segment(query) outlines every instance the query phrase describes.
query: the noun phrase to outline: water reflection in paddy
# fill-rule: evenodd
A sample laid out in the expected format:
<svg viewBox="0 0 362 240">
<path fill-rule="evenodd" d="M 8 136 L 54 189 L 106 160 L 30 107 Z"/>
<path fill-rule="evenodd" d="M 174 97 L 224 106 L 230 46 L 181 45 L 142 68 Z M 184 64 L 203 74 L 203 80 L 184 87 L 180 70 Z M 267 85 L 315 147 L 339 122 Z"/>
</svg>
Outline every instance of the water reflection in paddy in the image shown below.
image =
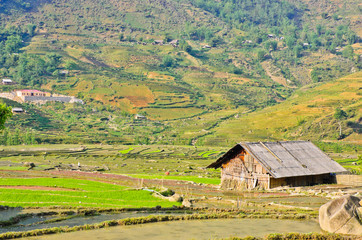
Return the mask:
<svg viewBox="0 0 362 240">
<path fill-rule="evenodd" d="M 127 218 L 142 217 L 152 215 L 165 215 L 170 213 L 162 212 L 153 213 L 143 212 L 121 212 L 123 213 L 107 214 L 102 214 L 94 216 L 82 216 L 64 220 L 59 222 L 47 223 L 42 223 L 42 221 L 47 220 L 54 218 L 55 217 L 48 216 L 42 217 L 36 216 L 20 221 L 20 223 L 7 227 L 0 227 L 0 233 L 12 232 L 27 231 L 38 229 L 50 228 L 57 227 L 66 226 L 70 227 L 88 224 L 92 224 L 99 223 L 104 221 L 122 219 Z M 181 212 L 179 213 L 173 213 L 173 215 L 182 215 L 186 214 Z M 27 225 L 29 224 L 35 224 L 33 225 Z"/>
<path fill-rule="evenodd" d="M 22 212 L 22 209 L 20 208 L 10 208 L 6 209 L 0 210 L 0 221 L 6 221 L 10 219 L 11 218 L 16 216 Z"/>
<path fill-rule="evenodd" d="M 196 239 L 208 239 L 223 238 L 233 236 L 237 236 L 241 237 L 250 236 L 262 237 L 270 233 L 300 232 L 298 233 L 321 232 L 318 223 L 314 221 L 277 220 L 273 219 L 218 219 L 216 220 L 198 220 L 186 221 L 164 222 L 130 226 L 119 226 L 102 229 L 67 233 L 38 237 L 26 238 L 33 240 L 37 239 L 62 240 L 67 239 L 88 240 L 92 239 L 107 240 L 117 240 L 121 239 L 134 240 L 144 239 L 151 240 L 166 240 L 171 239 L 175 240 Z"/>
</svg>

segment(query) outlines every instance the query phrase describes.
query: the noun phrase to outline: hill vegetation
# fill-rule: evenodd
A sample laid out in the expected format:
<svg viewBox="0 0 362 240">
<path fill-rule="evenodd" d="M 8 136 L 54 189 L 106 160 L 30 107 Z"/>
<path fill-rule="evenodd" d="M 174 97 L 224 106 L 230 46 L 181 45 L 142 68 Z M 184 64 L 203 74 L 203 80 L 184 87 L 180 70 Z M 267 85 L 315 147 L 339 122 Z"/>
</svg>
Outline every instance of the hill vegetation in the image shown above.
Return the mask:
<svg viewBox="0 0 362 240">
<path fill-rule="evenodd" d="M 360 73 L 344 77 L 361 69 L 360 47 L 360 10 L 355 8 L 355 2 L 328 5 L 326 1 L 281 1 L 277 0 L 259 1 L 252 0 L 215 2 L 206 0 L 108 1 L 73 0 L 15 1 L 2 0 L 0 15 L 0 76 L 11 78 L 21 85 L 14 86 L 1 86 L 0 91 L 9 91 L 20 88 L 34 88 L 52 92 L 76 96 L 84 101 L 85 105 L 70 105 L 57 103 L 38 106 L 2 100 L 11 106 L 21 106 L 28 112 L 16 115 L 8 123 L 0 144 L 57 143 L 86 143 L 161 144 L 228 145 L 240 140 L 281 139 L 349 140 L 356 141 L 360 132 L 360 96 L 358 92 L 361 79 Z M 337 107 L 345 112 L 341 118 L 333 117 Z M 136 120 L 132 117 L 137 113 L 146 116 L 147 120 Z M 178 39 L 180 43 L 171 45 L 170 41 Z M 164 44 L 154 41 L 162 40 Z"/>
</svg>

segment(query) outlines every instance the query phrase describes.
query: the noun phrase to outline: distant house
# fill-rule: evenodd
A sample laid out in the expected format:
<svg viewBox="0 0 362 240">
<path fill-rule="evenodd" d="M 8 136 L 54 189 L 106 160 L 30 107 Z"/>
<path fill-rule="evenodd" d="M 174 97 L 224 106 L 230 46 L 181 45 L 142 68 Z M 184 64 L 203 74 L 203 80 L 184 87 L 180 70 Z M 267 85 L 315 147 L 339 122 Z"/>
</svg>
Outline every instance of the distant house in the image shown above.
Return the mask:
<svg viewBox="0 0 362 240">
<path fill-rule="evenodd" d="M 346 170 L 336 162 L 329 157 L 311 142 L 307 141 L 287 141 L 285 142 L 250 142 L 240 143 L 235 146 L 226 153 L 215 162 L 209 165 L 207 168 L 221 168 L 221 185 L 225 188 L 241 189 L 246 188 L 251 189 L 256 187 L 266 189 L 282 186 L 304 186 L 327 183 L 334 183 L 335 179 L 332 173 L 337 173 L 346 172 Z"/>
<path fill-rule="evenodd" d="M 69 74 L 69 71 L 67 70 L 60 70 L 59 73 L 63 75 L 65 75 Z"/>
<path fill-rule="evenodd" d="M 52 94 L 48 92 L 44 92 L 37 90 L 18 90 L 17 92 L 16 90 L 16 95 L 19 97 L 31 96 L 44 97 L 50 97 L 51 95 Z"/>
<path fill-rule="evenodd" d="M 210 49 L 212 47 L 208 45 L 204 45 L 202 48 L 206 49 Z"/>
<path fill-rule="evenodd" d="M 173 45 L 177 45 L 179 42 L 180 41 L 176 39 L 174 40 L 173 40 L 168 44 Z"/>
<path fill-rule="evenodd" d="M 2 84 L 5 85 L 13 85 L 16 83 L 14 82 L 10 79 L 2 79 Z"/>
<path fill-rule="evenodd" d="M 156 45 L 163 45 L 164 43 L 164 41 L 162 40 L 156 40 L 151 44 Z"/>
<path fill-rule="evenodd" d="M 144 116 L 139 114 L 136 114 L 134 118 L 137 120 L 145 120 L 148 118 Z"/>
<path fill-rule="evenodd" d="M 25 111 L 21 108 L 15 107 L 13 109 L 12 107 L 12 112 L 15 113 L 22 113 Z"/>
<path fill-rule="evenodd" d="M 304 47 L 309 46 L 309 43 L 303 43 L 303 45 Z"/>
<path fill-rule="evenodd" d="M 275 36 L 272 34 L 268 34 L 269 39 L 270 38 L 273 38 Z"/>
</svg>

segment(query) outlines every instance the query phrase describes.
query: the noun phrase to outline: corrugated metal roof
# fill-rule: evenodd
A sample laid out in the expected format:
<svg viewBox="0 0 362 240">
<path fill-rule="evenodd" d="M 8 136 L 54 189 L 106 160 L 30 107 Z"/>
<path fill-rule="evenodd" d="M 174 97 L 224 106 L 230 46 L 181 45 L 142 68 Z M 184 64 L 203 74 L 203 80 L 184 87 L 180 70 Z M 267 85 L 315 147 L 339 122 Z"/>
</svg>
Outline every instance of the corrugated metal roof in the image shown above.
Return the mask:
<svg viewBox="0 0 362 240">
<path fill-rule="evenodd" d="M 308 141 L 288 141 L 284 142 L 264 142 L 241 143 L 237 145 L 242 147 L 262 164 L 267 171 L 275 178 L 299 176 L 316 175 L 339 172 L 346 172 L 346 170 L 336 162 L 329 157 L 322 151 L 312 143 Z M 225 162 L 231 159 L 230 156 L 236 156 L 235 153 L 230 155 L 230 151 L 235 152 L 236 146 L 208 167 L 218 168 Z"/>
</svg>

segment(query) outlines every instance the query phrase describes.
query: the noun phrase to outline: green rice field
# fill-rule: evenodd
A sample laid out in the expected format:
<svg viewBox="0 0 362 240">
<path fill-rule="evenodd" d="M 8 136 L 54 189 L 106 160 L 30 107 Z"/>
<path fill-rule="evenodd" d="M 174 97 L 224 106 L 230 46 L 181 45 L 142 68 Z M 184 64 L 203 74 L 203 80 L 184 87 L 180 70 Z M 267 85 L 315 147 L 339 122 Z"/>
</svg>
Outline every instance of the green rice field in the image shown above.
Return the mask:
<svg viewBox="0 0 362 240">
<path fill-rule="evenodd" d="M 171 207 L 179 204 L 157 198 L 152 196 L 152 192 L 143 190 L 128 189 L 124 186 L 94 181 L 60 178 L 9 178 L 0 180 L 0 204 L 13 207 L 46 207 L 55 206 L 78 207 L 107 207 L 118 208 L 141 207 L 153 207 L 158 205 L 164 207 Z"/>
</svg>

